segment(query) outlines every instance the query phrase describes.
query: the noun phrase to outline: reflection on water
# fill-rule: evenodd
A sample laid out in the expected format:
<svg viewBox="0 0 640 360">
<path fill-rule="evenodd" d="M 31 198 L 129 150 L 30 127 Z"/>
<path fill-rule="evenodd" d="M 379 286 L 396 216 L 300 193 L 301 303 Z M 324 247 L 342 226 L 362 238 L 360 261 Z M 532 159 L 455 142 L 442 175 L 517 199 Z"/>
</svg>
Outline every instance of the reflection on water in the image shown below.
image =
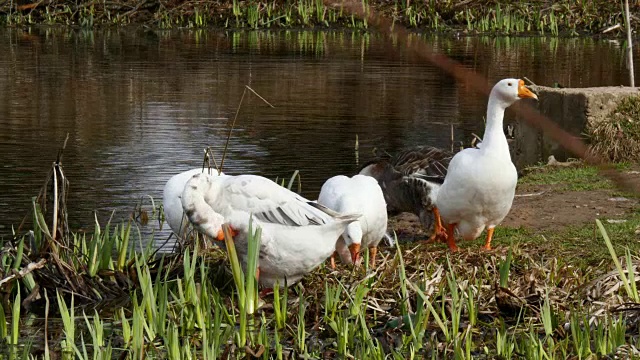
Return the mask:
<svg viewBox="0 0 640 360">
<path fill-rule="evenodd" d="M 95 31 L 36 29 L 1 29 L 0 34 L 0 198 L 0 234 L 8 234 L 11 224 L 17 225 L 29 209 L 30 198 L 37 193 L 66 134 L 71 134 L 63 162 L 71 183 L 69 204 L 72 227 L 91 225 L 94 209 L 103 220 L 115 209 L 117 218 L 127 217 L 135 202 L 148 194 L 160 200 L 164 182 L 173 174 L 201 165 L 204 146 L 211 146 L 218 157 L 222 154 L 229 121 L 235 113 L 245 85 L 249 85 L 276 107 L 271 109 L 254 96 L 247 96 L 241 109 L 225 167 L 225 173 L 256 173 L 270 178 L 289 177 L 296 169 L 301 171 L 303 194 L 314 199 L 323 181 L 334 174 L 352 174 L 357 168 L 354 143 L 359 138 L 359 159 L 366 160 L 375 146 L 391 151 L 420 143 L 450 148 L 450 129 L 453 124 L 455 140 L 470 140 L 472 132 L 482 135 L 486 99 L 463 87 L 441 71 L 414 58 L 410 52 L 393 46 L 377 35 L 354 32 L 271 32 L 149 31 L 126 29 Z M 505 77 L 527 77 L 539 84 L 559 83 L 575 87 L 628 84 L 623 53 L 620 43 L 587 39 L 517 38 L 457 38 L 425 37 L 435 48 L 495 81 Z M 411 41 L 423 41 L 418 35 Z"/>
</svg>

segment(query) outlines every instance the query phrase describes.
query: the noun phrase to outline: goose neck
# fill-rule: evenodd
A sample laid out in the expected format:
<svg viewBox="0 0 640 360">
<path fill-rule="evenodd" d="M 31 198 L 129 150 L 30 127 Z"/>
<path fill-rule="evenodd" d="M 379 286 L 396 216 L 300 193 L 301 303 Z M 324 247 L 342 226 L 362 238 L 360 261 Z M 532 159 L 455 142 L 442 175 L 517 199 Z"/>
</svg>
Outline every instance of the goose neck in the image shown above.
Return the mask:
<svg viewBox="0 0 640 360">
<path fill-rule="evenodd" d="M 503 130 L 503 120 L 506 107 L 502 102 L 492 97 L 491 96 L 488 103 L 485 132 L 484 134 L 481 148 L 486 151 L 506 151 L 508 154 L 508 145 L 506 137 Z"/>
</svg>

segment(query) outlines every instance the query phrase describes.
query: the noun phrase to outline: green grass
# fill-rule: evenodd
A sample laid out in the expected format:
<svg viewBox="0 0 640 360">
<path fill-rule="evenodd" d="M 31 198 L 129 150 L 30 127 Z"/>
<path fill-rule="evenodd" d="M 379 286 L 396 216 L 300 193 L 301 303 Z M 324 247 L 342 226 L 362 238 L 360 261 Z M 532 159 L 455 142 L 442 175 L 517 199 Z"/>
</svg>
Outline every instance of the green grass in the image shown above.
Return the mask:
<svg viewBox="0 0 640 360">
<path fill-rule="evenodd" d="M 486 253 L 469 241 L 458 255 L 425 246 L 384 249 L 387 257 L 376 270 L 351 269 L 341 266 L 337 272 L 322 265 L 293 289 L 279 288 L 275 297 L 265 299 L 271 306 L 263 307 L 251 314 L 248 308 L 252 282 L 236 264 L 224 283 L 237 285 L 219 287 L 214 284 L 221 252 L 203 252 L 196 243 L 177 264 L 168 259 L 156 263 L 145 260 L 146 255 L 133 257 L 137 286 L 131 291 L 131 303 L 125 308 L 96 312 L 81 307 L 74 298 L 53 297 L 53 312 L 62 314 L 64 332 L 56 331 L 49 341 L 50 351 L 65 358 L 100 359 L 109 354 L 130 359 L 186 358 L 195 357 L 241 359 L 249 352 L 262 353 L 261 358 L 284 358 L 285 349 L 301 356 L 318 357 L 323 355 L 362 358 L 446 357 L 465 359 L 487 356 L 491 358 L 525 353 L 527 358 L 540 359 L 592 354 L 601 355 L 612 353 L 620 343 L 634 342 L 633 333 L 626 333 L 626 319 L 614 316 L 602 318 L 595 333 L 582 333 L 582 321 L 591 317 L 600 308 L 586 301 L 583 288 L 616 267 L 600 232 L 589 226 L 543 237 L 524 229 L 499 229 L 496 233 L 496 251 Z M 613 250 L 621 255 L 629 245 L 631 261 L 635 261 L 638 247 L 632 230 L 640 224 L 640 216 L 635 214 L 624 224 L 604 224 L 607 233 L 614 241 Z M 42 337 L 16 332 L 17 319 L 25 318 L 14 305 L 14 316 L 7 316 L 7 344 L 17 343 L 15 358 L 28 353 L 25 349 L 42 350 Z M 520 317 L 505 311 L 503 304 L 492 301 L 497 283 L 522 299 Z M 599 300 L 611 307 L 620 301 L 631 301 L 625 293 L 636 289 L 627 285 Z M 617 279 L 614 275 L 600 285 L 604 292 Z M 572 332 L 560 332 L 558 325 L 572 323 Z M 21 297 L 16 287 L 12 303 L 19 303 Z M 393 346 L 383 345 L 382 339 L 395 339 Z M 539 304 L 530 299 L 533 295 L 540 299 Z M 628 267 L 623 259 L 620 269 Z M 246 301 L 238 294 L 241 288 Z"/>
<path fill-rule="evenodd" d="M 524 228 L 497 227 L 494 236 L 495 246 L 508 247 L 511 243 L 520 246 L 526 246 L 527 250 L 540 256 L 554 256 L 560 258 L 565 262 L 577 267 L 595 266 L 608 259 L 609 255 L 607 248 L 602 246 L 601 242 L 598 238 L 597 228 L 593 221 L 587 224 L 570 226 L 558 231 L 545 231 L 537 232 Z M 628 248 L 635 253 L 640 253 L 640 246 L 639 235 L 634 232 L 640 228 L 640 212 L 636 212 L 627 215 L 622 223 L 609 223 L 603 220 L 609 234 L 615 241 L 614 246 L 618 252 L 622 252 L 624 248 Z M 478 247 L 482 240 L 477 240 L 470 244 L 462 243 L 462 247 L 468 247 L 472 249 Z"/>
<path fill-rule="evenodd" d="M 558 244 L 557 250 L 562 251 L 565 257 L 576 263 L 576 266 L 591 266 L 599 264 L 602 261 L 608 259 L 609 254 L 606 248 L 599 243 L 597 229 L 594 222 L 583 226 L 573 226 L 559 233 L 546 235 L 549 242 Z M 625 223 L 609 223 L 605 222 L 608 232 L 615 241 L 615 247 L 618 252 L 622 252 L 625 247 L 636 253 L 640 252 L 640 242 L 638 242 L 638 236 L 635 231 L 640 225 L 640 214 L 633 214 L 625 219 Z"/>
<path fill-rule="evenodd" d="M 38 24 L 52 25 L 56 24 L 73 25 L 89 28 L 100 26 L 126 25 L 141 22 L 148 25 L 164 28 L 186 27 L 191 28 L 217 27 L 254 29 L 283 28 L 317 28 L 340 27 L 366 29 L 369 25 L 366 19 L 360 19 L 348 14 L 337 6 L 326 6 L 322 0 L 283 0 L 215 2 L 211 1 L 188 1 L 165 4 L 159 7 L 131 7 L 117 3 L 59 0 L 53 0 L 44 5 L 40 3 L 35 7 L 16 10 L 16 2 L 6 2 L 0 6 L 0 24 L 19 26 Z M 375 11 L 409 28 L 436 31 L 474 34 L 483 33 L 509 35 L 531 33 L 556 36 L 561 35 L 577 36 L 581 33 L 600 33 L 601 29 L 622 22 L 622 9 L 617 2 L 606 0 L 584 1 L 551 1 L 521 2 L 510 0 L 501 0 L 488 3 L 471 2 L 459 7 L 458 2 L 447 0 L 413 1 L 405 0 L 388 1 L 375 0 L 357 0 L 369 11 Z"/>
<path fill-rule="evenodd" d="M 522 177 L 517 181 L 520 188 L 530 186 L 552 186 L 555 191 L 583 191 L 606 190 L 611 191 L 611 196 L 630 197 L 637 197 L 637 195 L 617 188 L 613 182 L 600 174 L 597 167 L 583 164 L 584 163 L 574 163 L 576 164 L 568 167 L 539 165 L 525 169 L 526 175 Z M 637 168 L 629 162 L 621 162 L 613 164 L 614 169 L 622 172 Z"/>
<path fill-rule="evenodd" d="M 614 184 L 609 180 L 601 176 L 598 172 L 597 168 L 593 166 L 588 166 L 578 165 L 570 167 L 546 167 L 540 170 L 528 174 L 519 180 L 519 185 L 553 185 L 555 189 L 561 190 L 578 191 L 605 190 L 614 189 Z"/>
</svg>

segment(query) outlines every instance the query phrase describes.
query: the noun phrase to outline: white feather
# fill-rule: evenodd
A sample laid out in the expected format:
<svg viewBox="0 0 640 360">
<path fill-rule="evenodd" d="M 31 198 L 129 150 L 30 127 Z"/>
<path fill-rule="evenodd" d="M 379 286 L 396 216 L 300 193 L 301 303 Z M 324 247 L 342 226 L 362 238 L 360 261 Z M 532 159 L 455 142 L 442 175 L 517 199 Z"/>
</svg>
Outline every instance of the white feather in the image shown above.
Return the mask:
<svg viewBox="0 0 640 360">
<path fill-rule="evenodd" d="M 497 83 L 492 90 L 488 104 L 486 128 L 482 143 L 478 148 L 467 148 L 456 154 L 450 162 L 445 180 L 439 190 L 436 203 L 444 223 L 456 224 L 459 235 L 466 239 L 475 239 L 486 227 L 493 228 L 503 220 L 511 208 L 518 178 L 516 169 L 511 160 L 508 144 L 502 127 L 504 110 L 519 99 L 518 79 L 506 79 Z"/>
<path fill-rule="evenodd" d="M 188 220 L 183 217 L 184 212 L 182 207 L 181 196 L 185 186 L 192 176 L 203 172 L 203 168 L 197 168 L 180 173 L 173 176 L 166 183 L 163 190 L 163 208 L 165 220 L 174 233 L 180 238 L 184 233 L 185 228 L 188 224 Z M 213 176 L 217 175 L 217 171 L 214 170 L 210 172 L 214 175 Z M 204 172 L 209 173 L 209 169 L 205 169 Z"/>
<path fill-rule="evenodd" d="M 255 228 L 259 225 L 262 229 L 261 247 L 259 256 L 260 284 L 267 286 L 273 286 L 277 280 L 284 284 L 285 277 L 289 284 L 294 283 L 329 257 L 335 249 L 336 241 L 347 225 L 359 218 L 359 214 L 332 216 L 309 204 L 308 200 L 268 179 L 256 175 L 222 176 L 217 177 L 204 174 L 198 174 L 191 178 L 185 187 L 182 197 L 182 206 L 191 223 L 200 231 L 215 238 L 223 223 L 229 224 L 238 233 L 235 238 L 236 249 L 242 262 L 246 266 L 248 228 L 251 217 Z"/>
<path fill-rule="evenodd" d="M 363 216 L 358 220 L 348 225 L 345 232 L 336 245 L 336 250 L 344 263 L 352 264 L 348 246 L 353 243 L 360 243 L 363 248 L 377 246 L 386 233 L 387 225 L 387 215 L 386 204 L 383 193 L 376 179 L 363 175 L 356 175 L 350 178 L 346 176 L 340 175 L 328 179 L 323 185 L 318 199 L 319 203 L 341 213 L 359 213 Z"/>
</svg>

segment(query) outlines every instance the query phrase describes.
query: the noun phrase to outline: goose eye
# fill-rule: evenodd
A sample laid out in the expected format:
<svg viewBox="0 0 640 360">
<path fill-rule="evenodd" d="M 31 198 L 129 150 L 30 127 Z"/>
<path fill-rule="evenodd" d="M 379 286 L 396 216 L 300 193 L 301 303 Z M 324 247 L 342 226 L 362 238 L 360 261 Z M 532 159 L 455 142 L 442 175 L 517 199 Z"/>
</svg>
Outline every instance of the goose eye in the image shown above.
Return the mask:
<svg viewBox="0 0 640 360">
<path fill-rule="evenodd" d="M 512 83 L 510 82 L 509 81 L 508 86 L 512 86 Z"/>
</svg>

